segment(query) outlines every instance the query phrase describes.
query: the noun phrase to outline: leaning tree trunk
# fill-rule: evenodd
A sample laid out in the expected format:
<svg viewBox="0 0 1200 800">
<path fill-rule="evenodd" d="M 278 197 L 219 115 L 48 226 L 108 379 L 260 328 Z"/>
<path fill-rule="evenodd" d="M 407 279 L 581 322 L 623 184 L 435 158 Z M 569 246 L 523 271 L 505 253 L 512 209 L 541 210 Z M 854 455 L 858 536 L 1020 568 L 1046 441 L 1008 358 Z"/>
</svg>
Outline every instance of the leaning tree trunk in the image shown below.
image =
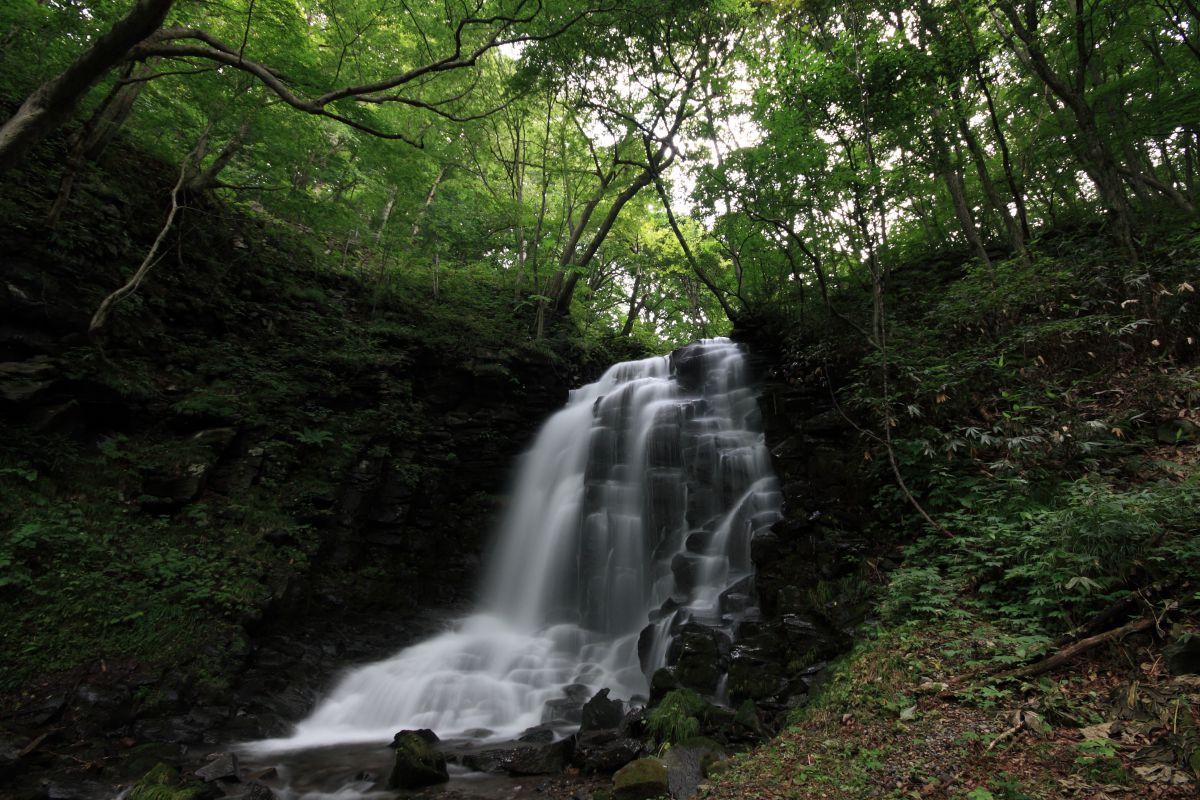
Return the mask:
<svg viewBox="0 0 1200 800">
<path fill-rule="evenodd" d="M 161 27 L 175 0 L 137 0 L 135 6 L 106 33 L 102 35 L 82 54 L 59 75 L 37 88 L 24 102 L 13 116 L 0 127 L 0 174 L 20 164 L 29 150 L 46 136 L 70 118 L 78 104 L 92 86 L 125 57 L 130 49 Z"/>
</svg>

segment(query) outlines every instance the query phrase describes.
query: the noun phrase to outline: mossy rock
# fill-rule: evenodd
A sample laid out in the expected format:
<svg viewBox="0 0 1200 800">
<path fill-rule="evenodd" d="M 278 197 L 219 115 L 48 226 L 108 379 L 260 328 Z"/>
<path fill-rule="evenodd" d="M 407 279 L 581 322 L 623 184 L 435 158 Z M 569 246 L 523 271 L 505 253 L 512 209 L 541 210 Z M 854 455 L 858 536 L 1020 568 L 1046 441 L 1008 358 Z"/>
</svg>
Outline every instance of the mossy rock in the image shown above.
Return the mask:
<svg viewBox="0 0 1200 800">
<path fill-rule="evenodd" d="M 665 764 L 657 758 L 650 757 L 637 760 L 620 769 L 613 777 L 613 800 L 646 800 L 668 795 L 669 789 L 669 781 L 668 770 Z"/>
<path fill-rule="evenodd" d="M 393 768 L 388 781 L 388 787 L 395 789 L 417 789 L 446 782 L 449 778 L 445 759 L 419 731 L 403 731 L 394 738 L 395 758 Z"/>
<path fill-rule="evenodd" d="M 196 785 L 177 785 L 179 778 L 178 770 L 164 763 L 159 763 L 146 773 L 143 777 L 131 790 L 128 796 L 129 800 L 201 800 L 209 794 L 204 786 Z"/>
</svg>

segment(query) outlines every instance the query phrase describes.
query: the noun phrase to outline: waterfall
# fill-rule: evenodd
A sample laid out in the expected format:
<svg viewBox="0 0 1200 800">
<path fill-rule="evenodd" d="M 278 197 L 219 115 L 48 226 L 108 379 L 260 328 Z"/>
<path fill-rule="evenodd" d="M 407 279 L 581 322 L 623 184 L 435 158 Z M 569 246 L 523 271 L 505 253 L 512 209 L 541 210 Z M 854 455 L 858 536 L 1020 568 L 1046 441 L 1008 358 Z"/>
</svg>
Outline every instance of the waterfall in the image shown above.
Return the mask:
<svg viewBox="0 0 1200 800">
<path fill-rule="evenodd" d="M 407 648 L 391 658 L 350 671 L 289 737 L 260 743 L 260 749 L 293 749 L 347 742 L 388 741 L 400 729 L 432 728 L 442 738 L 511 739 L 530 727 L 556 721 L 598 689 L 609 687 L 614 697 L 646 696 L 649 675 L 666 662 L 672 633 L 688 621 L 731 632 L 741 620 L 758 614 L 746 586 L 753 573 L 748 550 L 752 535 L 778 519 L 781 498 L 761 432 L 757 402 L 739 346 L 724 338 L 687 345 L 668 356 L 617 364 L 598 381 L 572 392 L 567 406 L 549 419 L 519 466 L 514 492 L 486 578 L 480 610 L 441 635 Z"/>
</svg>

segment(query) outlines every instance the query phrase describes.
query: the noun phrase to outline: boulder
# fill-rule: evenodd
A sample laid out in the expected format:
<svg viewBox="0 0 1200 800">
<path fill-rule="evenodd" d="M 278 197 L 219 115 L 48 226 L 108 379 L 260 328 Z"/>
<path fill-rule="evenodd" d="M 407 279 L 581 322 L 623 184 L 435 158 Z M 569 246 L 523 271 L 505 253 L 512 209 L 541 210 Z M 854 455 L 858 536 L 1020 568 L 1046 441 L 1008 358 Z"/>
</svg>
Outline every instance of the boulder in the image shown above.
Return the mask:
<svg viewBox="0 0 1200 800">
<path fill-rule="evenodd" d="M 615 731 L 609 731 L 594 731 L 579 735 L 576 742 L 573 763 L 586 773 L 610 773 L 641 757 L 646 750 L 642 740 L 621 735 Z"/>
<path fill-rule="evenodd" d="M 670 566 L 677 590 L 684 593 L 690 593 L 698 584 L 707 562 L 705 557 L 693 552 L 682 552 L 676 554 L 672 559 Z"/>
<path fill-rule="evenodd" d="M 388 781 L 388 789 L 417 789 L 446 782 L 449 778 L 445 759 L 419 731 L 401 731 L 394 740 L 395 759 Z"/>
<path fill-rule="evenodd" d="M 726 757 L 724 750 L 714 741 L 700 737 L 695 737 L 670 748 L 664 756 L 662 760 L 667 769 L 670 795 L 673 800 L 687 800 L 695 795 L 700 784 L 704 780 L 711 765 Z"/>
<path fill-rule="evenodd" d="M 277 795 L 268 787 L 261 783 L 256 782 L 252 782 L 246 785 L 244 792 L 236 795 L 227 795 L 226 800 L 277 800 Z"/>
<path fill-rule="evenodd" d="M 237 781 L 239 769 L 237 756 L 233 753 L 215 753 L 208 756 L 208 763 L 194 771 L 195 775 L 206 782 L 223 781 Z"/>
<path fill-rule="evenodd" d="M 533 743 L 548 743 L 553 742 L 556 737 L 557 733 L 554 725 L 547 723 L 529 728 L 520 734 L 518 738 L 518 742 Z"/>
<path fill-rule="evenodd" d="M 572 753 L 572 742 L 568 738 L 557 742 L 515 742 L 465 753 L 460 759 L 461 765 L 476 771 L 496 774 L 523 775 L 550 775 L 562 773 Z"/>
<path fill-rule="evenodd" d="M 613 800 L 649 800 L 668 794 L 669 790 L 669 775 L 667 767 L 661 760 L 652 757 L 637 760 L 620 769 L 613 777 Z"/>
<path fill-rule="evenodd" d="M 618 729 L 624 715 L 624 706 L 620 701 L 608 699 L 610 689 L 604 688 L 598 692 L 582 707 L 580 733 L 596 730 Z"/>
<path fill-rule="evenodd" d="M 550 700 L 545 703 L 542 718 L 542 723 L 548 723 L 557 720 L 579 724 L 582 720 L 582 708 L 590 696 L 590 691 L 587 686 L 580 684 L 573 684 L 564 688 L 564 697 Z"/>
</svg>

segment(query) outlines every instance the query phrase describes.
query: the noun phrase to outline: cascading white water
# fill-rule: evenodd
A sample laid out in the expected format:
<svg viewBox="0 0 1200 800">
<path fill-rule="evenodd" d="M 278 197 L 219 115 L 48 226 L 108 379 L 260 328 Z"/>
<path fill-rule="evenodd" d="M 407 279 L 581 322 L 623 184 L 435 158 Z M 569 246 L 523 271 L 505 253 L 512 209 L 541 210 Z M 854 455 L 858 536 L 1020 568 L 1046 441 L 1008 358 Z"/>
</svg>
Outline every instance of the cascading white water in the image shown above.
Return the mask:
<svg viewBox="0 0 1200 800">
<path fill-rule="evenodd" d="M 680 348 L 670 356 L 617 364 L 598 381 L 573 392 L 566 407 L 549 419 L 520 465 L 518 481 L 488 576 L 481 611 L 458 622 L 452 630 L 408 648 L 389 659 L 351 671 L 289 737 L 258 743 L 259 750 L 295 749 L 339 743 L 389 740 L 400 729 L 430 728 L 444 738 L 510 739 L 530 727 L 557 719 L 565 707 L 605 686 L 618 698 L 645 694 L 648 674 L 664 663 L 672 630 L 687 620 L 726 630 L 755 609 L 727 601 L 730 588 L 752 574 L 748 545 L 753 533 L 777 521 L 781 499 L 759 427 L 757 401 L 739 348 L 727 339 L 715 339 Z"/>
</svg>

